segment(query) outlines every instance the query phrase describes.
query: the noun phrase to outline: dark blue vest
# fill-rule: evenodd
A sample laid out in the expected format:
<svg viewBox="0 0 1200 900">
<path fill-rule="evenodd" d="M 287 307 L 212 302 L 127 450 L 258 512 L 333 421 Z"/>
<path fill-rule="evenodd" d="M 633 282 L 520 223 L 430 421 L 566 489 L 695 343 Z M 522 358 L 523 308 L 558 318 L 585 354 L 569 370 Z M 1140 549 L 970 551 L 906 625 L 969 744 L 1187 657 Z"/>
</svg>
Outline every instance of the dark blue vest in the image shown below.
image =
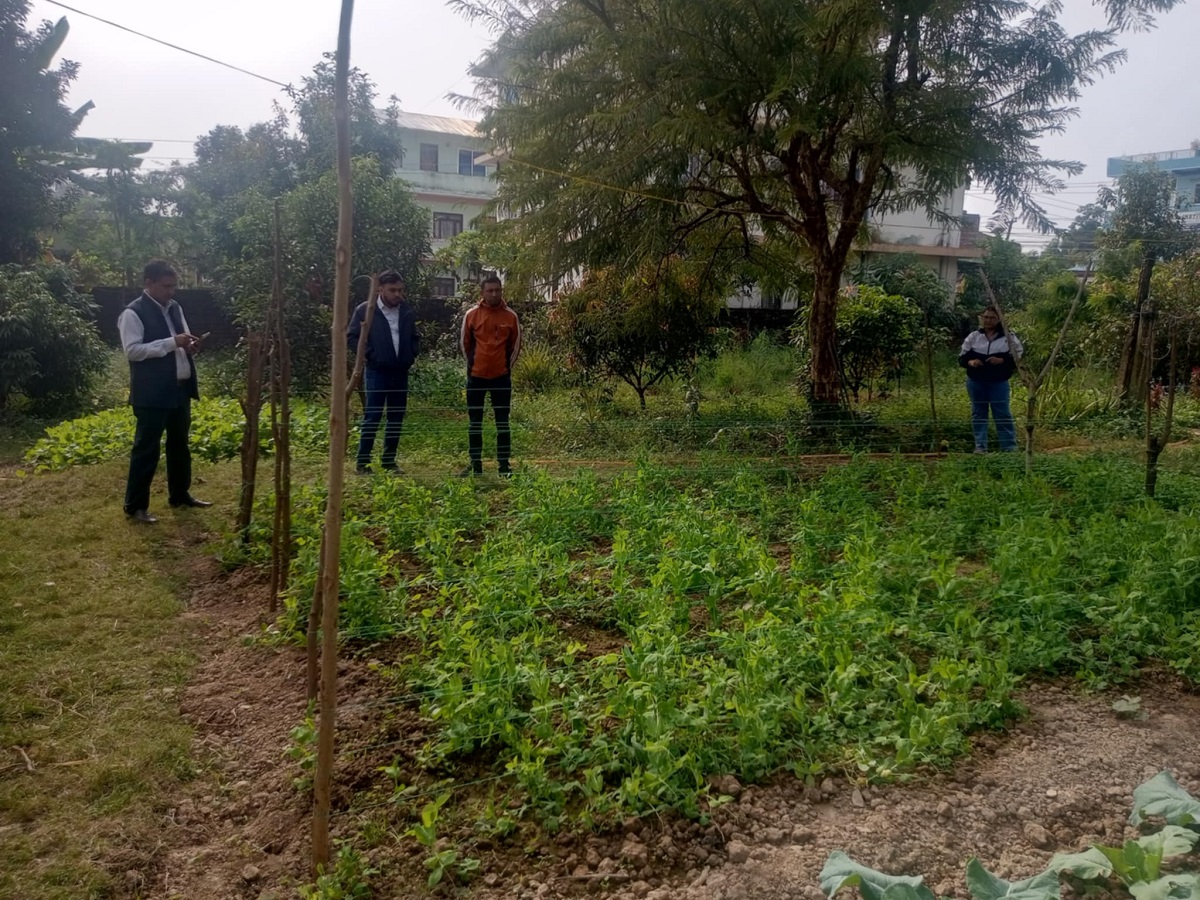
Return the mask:
<svg viewBox="0 0 1200 900">
<path fill-rule="evenodd" d="M 181 386 L 177 375 L 175 354 L 173 352 L 161 357 L 130 363 L 130 405 L 135 407 L 176 408 L 187 402 L 188 398 L 199 399 L 195 364 L 189 356 L 190 375 L 186 383 Z M 143 342 L 147 343 L 172 337 L 160 305 L 145 293 L 125 307 L 139 316 L 144 330 Z M 167 310 L 177 333 L 185 333 L 179 306 L 175 303 Z"/>
</svg>

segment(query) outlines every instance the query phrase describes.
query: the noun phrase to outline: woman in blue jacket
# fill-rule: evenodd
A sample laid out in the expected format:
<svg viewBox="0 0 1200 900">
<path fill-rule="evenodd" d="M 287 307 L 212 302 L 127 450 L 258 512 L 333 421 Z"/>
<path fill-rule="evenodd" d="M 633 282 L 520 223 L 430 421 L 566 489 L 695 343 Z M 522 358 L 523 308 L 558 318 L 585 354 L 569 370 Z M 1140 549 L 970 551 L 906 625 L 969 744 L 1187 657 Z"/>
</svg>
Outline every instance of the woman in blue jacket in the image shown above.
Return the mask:
<svg viewBox="0 0 1200 900">
<path fill-rule="evenodd" d="M 982 454 L 988 452 L 988 420 L 989 408 L 997 430 L 999 444 L 1001 451 L 1015 451 L 1017 447 L 1016 431 L 1010 405 L 1010 388 L 1009 381 L 1016 370 L 1016 364 L 1023 352 L 1023 346 L 1015 334 L 1007 333 L 1001 325 L 997 308 L 989 305 L 980 316 L 980 328 L 967 336 L 960 351 L 959 363 L 967 372 L 967 388 L 971 403 L 975 453 Z"/>
<path fill-rule="evenodd" d="M 386 409 L 387 417 L 384 433 L 381 466 L 386 471 L 399 472 L 396 462 L 398 444 L 407 403 L 408 373 L 419 351 L 419 337 L 416 327 L 414 310 L 406 301 L 406 289 L 402 275 L 389 269 L 378 276 L 379 295 L 355 308 L 347 330 L 347 340 L 351 352 L 356 352 L 369 301 L 377 304 L 366 343 L 364 378 L 365 393 L 364 412 L 356 461 L 357 472 L 365 473 L 371 461 L 376 434 Z"/>
</svg>

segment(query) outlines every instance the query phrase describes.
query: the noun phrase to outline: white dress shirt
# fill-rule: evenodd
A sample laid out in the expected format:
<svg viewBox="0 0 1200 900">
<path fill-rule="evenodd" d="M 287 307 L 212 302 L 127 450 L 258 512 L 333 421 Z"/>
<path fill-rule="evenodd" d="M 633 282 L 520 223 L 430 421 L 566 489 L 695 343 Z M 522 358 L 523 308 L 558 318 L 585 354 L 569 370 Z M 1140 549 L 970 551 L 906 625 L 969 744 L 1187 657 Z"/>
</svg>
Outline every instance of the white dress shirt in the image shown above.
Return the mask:
<svg viewBox="0 0 1200 900">
<path fill-rule="evenodd" d="M 168 312 L 171 306 L 179 307 L 173 299 L 166 308 L 151 298 L 156 307 L 160 310 L 166 322 L 171 337 L 155 341 L 144 342 L 144 326 L 141 319 L 135 311 L 126 308 L 118 318 L 118 328 L 122 346 L 127 359 L 132 363 L 166 356 L 173 352 L 175 356 L 177 378 L 182 382 L 191 378 L 191 368 L 187 353 L 183 348 L 177 346 L 174 338 L 178 333 Z M 189 330 L 181 308 L 179 308 L 180 320 L 186 334 Z"/>
<path fill-rule="evenodd" d="M 399 358 L 400 326 L 400 310 L 399 306 L 390 308 L 383 302 L 381 298 L 377 298 L 377 305 L 378 311 L 382 313 L 388 323 L 391 333 L 393 345 L 397 358 Z"/>
</svg>

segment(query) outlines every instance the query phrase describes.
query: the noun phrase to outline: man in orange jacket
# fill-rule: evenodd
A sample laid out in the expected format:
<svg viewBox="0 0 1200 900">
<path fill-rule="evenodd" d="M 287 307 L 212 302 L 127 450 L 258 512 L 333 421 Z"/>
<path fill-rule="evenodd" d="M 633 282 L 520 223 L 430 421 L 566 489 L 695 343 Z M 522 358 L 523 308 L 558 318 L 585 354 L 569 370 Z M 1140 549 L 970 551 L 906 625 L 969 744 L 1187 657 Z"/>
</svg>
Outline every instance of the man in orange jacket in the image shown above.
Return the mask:
<svg viewBox="0 0 1200 900">
<path fill-rule="evenodd" d="M 485 399 L 490 394 L 496 424 L 498 469 L 502 477 L 510 476 L 511 435 L 510 418 L 512 384 L 511 373 L 521 348 L 521 331 L 518 315 L 504 303 L 502 282 L 494 273 L 481 281 L 482 300 L 464 317 L 461 334 L 461 345 L 467 364 L 467 381 L 466 388 L 469 423 L 468 441 L 470 464 L 461 474 L 469 476 L 482 473 L 482 435 Z"/>
</svg>

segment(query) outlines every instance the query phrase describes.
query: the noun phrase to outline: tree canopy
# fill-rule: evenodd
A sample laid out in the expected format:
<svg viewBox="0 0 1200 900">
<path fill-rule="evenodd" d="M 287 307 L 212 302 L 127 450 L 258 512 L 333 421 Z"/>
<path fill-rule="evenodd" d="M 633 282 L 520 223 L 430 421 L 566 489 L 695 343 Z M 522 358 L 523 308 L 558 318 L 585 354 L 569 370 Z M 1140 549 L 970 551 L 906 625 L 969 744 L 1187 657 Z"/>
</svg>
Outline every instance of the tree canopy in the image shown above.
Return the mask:
<svg viewBox="0 0 1200 900">
<path fill-rule="evenodd" d="M 74 150 L 74 133 L 92 104 L 72 112 L 63 102 L 79 66 L 67 60 L 51 67 L 68 34 L 68 23 L 64 17 L 56 23 L 44 22 L 31 34 L 24 29 L 30 6 L 28 0 L 0 0 L 0 135 L 0 192 L 4 208 L 0 220 L 0 263 L 26 261 L 36 256 L 39 234 L 55 224 L 68 203 L 54 189 L 67 180 L 63 159 Z"/>
<path fill-rule="evenodd" d="M 755 0 L 458 0 L 464 14 L 489 22 L 498 34 L 495 45 L 475 69 L 484 128 L 510 156 L 499 175 L 499 203 L 520 211 L 519 226 L 553 275 L 641 254 L 677 252 L 640 239 L 665 229 L 680 240 L 707 223 L 727 223 L 747 248 L 760 239 L 785 241 L 812 266 L 814 288 L 808 316 L 813 401 L 836 405 L 840 394 L 834 318 L 842 271 L 869 213 L 918 208 L 944 222 L 943 197 L 968 180 L 992 192 L 1029 226 L 1049 230 L 1052 223 L 1033 195 L 1061 187 L 1060 175 L 1080 172 L 1079 163 L 1043 158 L 1038 142 L 1070 121 L 1080 89 L 1123 61 L 1115 40 L 1123 29 L 1147 27 L 1178 0 L 1102 0 L 1107 26 L 1072 35 L 1058 22 L 1062 3 L 1015 0 Z"/>
</svg>

